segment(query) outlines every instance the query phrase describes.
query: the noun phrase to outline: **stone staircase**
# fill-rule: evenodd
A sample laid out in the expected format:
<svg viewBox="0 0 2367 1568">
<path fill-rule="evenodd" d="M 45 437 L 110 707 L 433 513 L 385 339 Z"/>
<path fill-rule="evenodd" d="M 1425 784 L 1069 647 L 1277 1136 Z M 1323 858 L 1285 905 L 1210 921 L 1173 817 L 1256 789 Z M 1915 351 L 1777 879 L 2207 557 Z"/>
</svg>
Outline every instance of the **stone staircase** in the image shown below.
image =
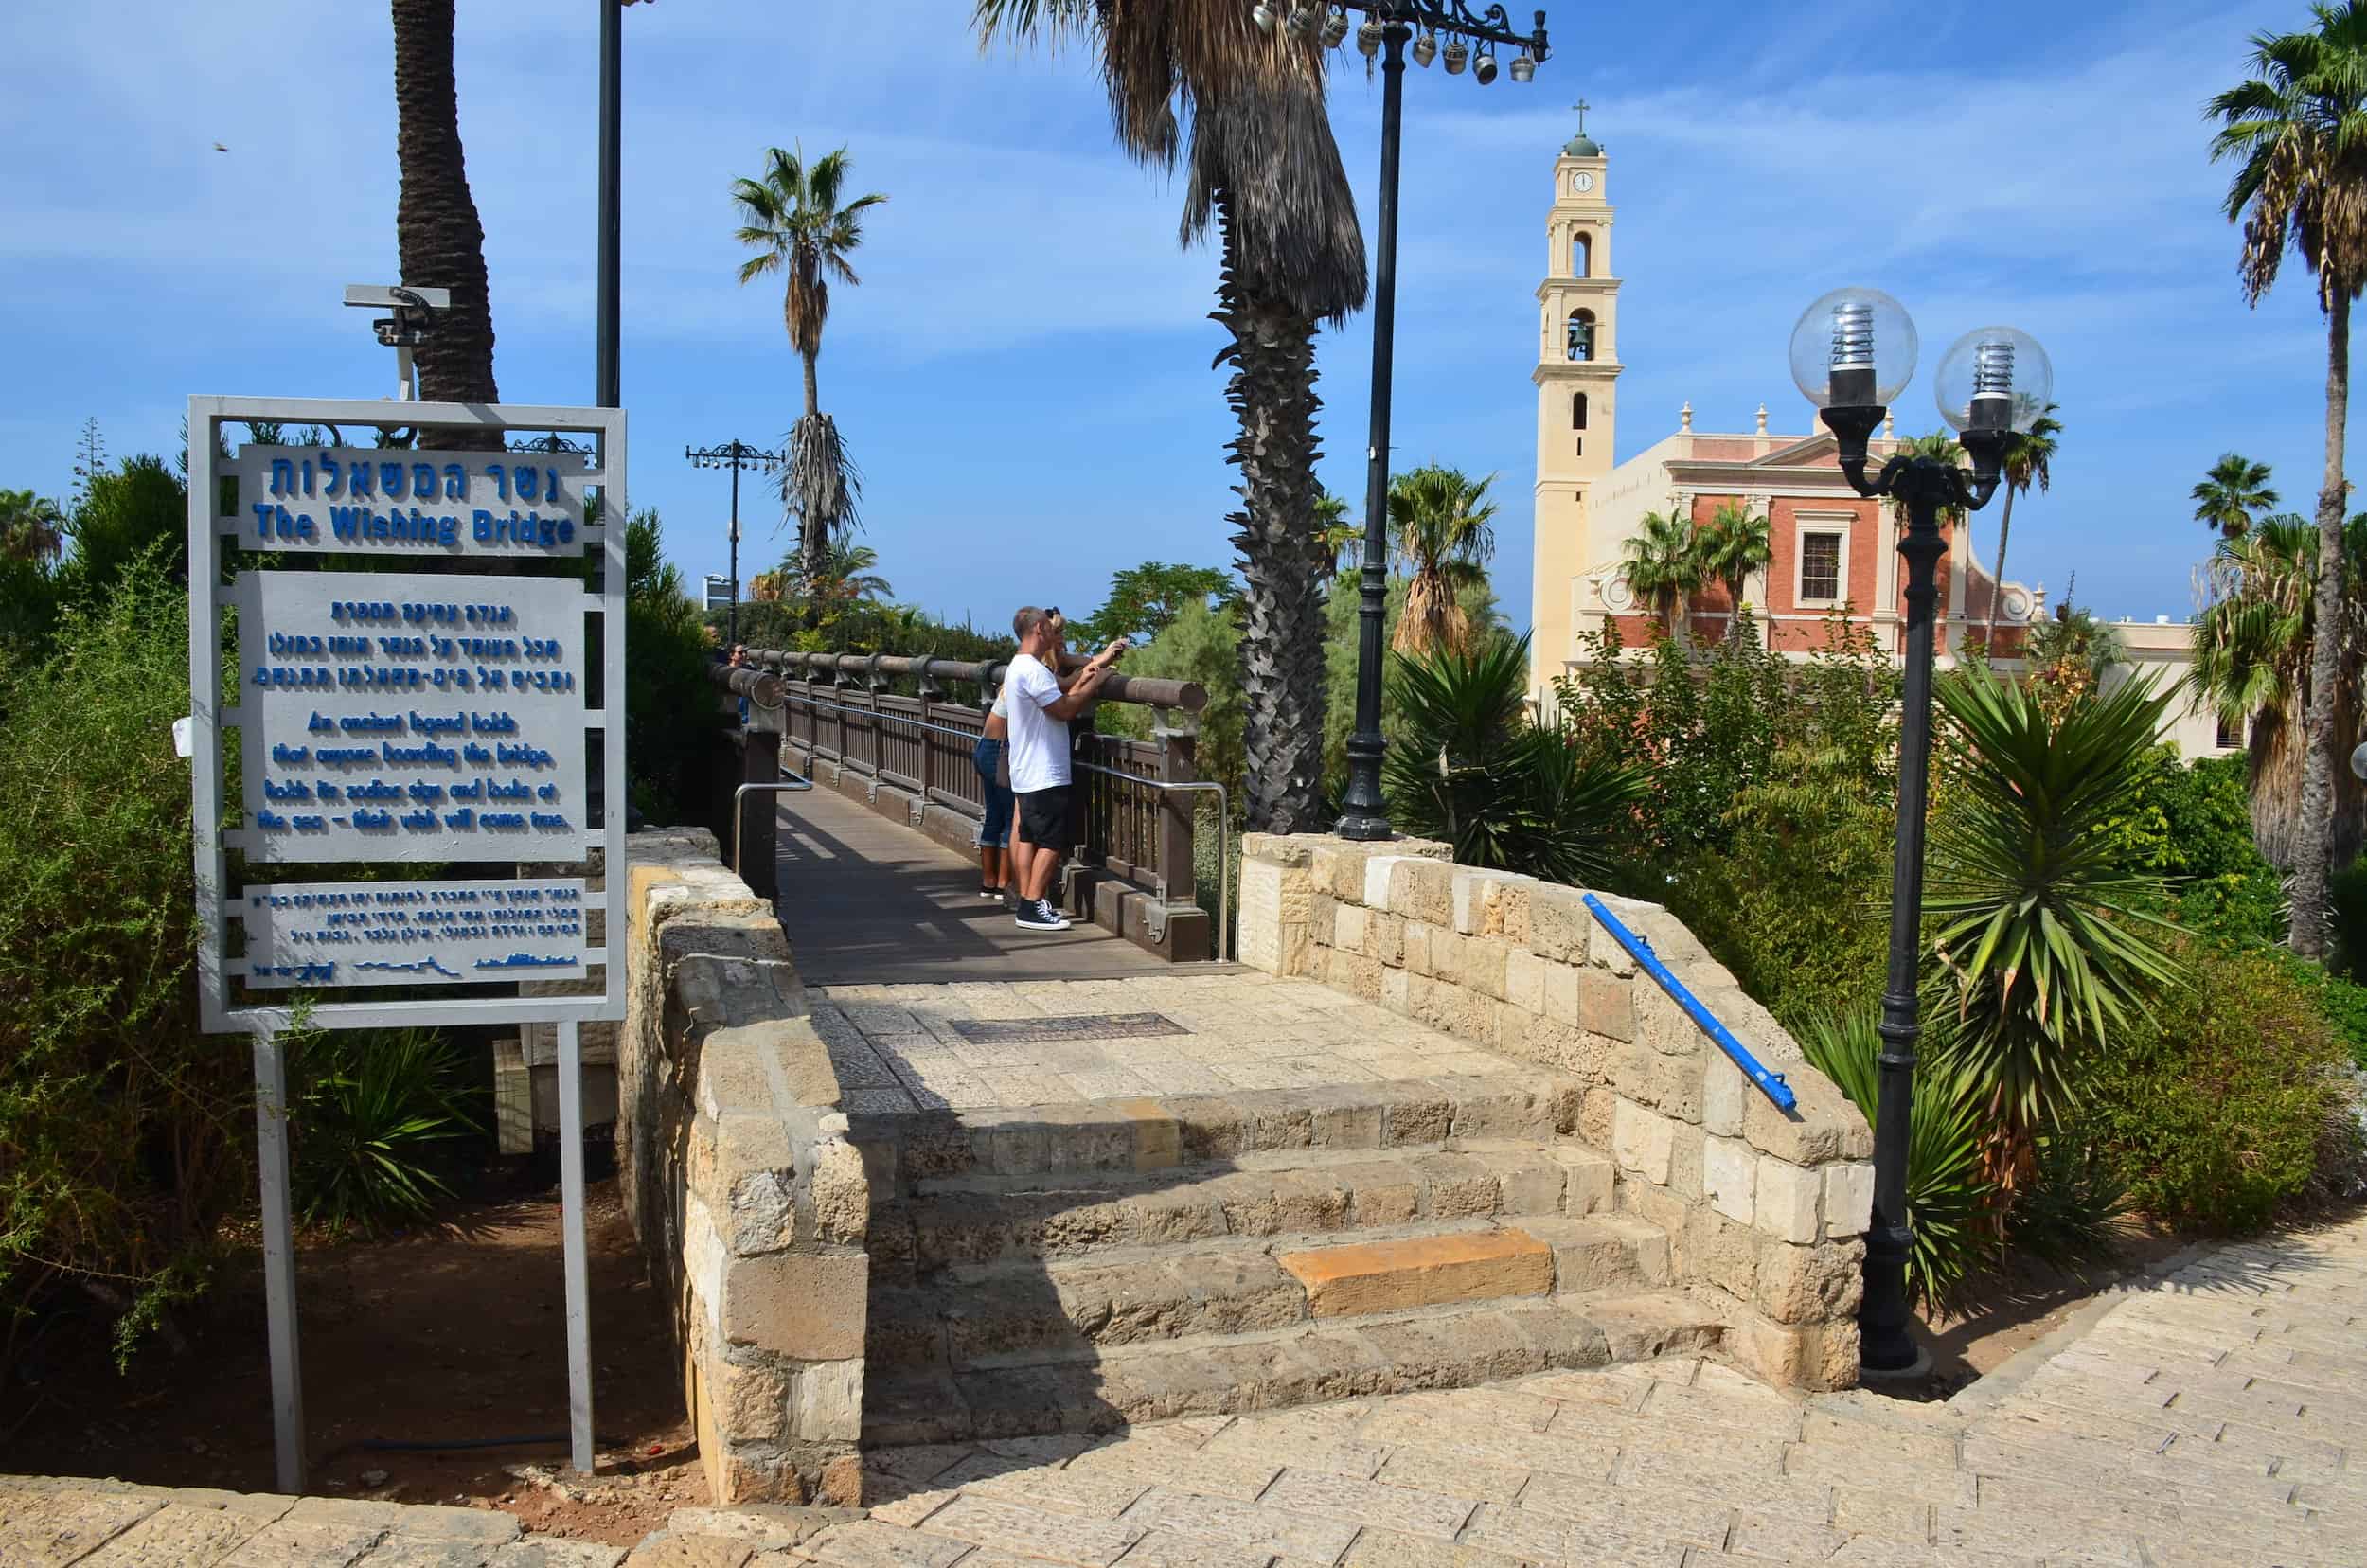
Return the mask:
<svg viewBox="0 0 2367 1568">
<path fill-rule="evenodd" d="M 875 1190 L 863 1429 L 867 1447 L 1107 1430 L 1149 1419 L 1257 1410 L 1407 1389 L 1444 1387 L 1715 1346 L 1723 1329 L 1714 1310 L 1670 1285 L 1670 1238 L 1618 1206 L 1613 1161 L 1573 1138 L 1576 1088 L 1532 1071 L 1282 1092 L 1044 1108 L 969 1118 L 957 1134 L 902 1151 L 892 1194 Z"/>
</svg>

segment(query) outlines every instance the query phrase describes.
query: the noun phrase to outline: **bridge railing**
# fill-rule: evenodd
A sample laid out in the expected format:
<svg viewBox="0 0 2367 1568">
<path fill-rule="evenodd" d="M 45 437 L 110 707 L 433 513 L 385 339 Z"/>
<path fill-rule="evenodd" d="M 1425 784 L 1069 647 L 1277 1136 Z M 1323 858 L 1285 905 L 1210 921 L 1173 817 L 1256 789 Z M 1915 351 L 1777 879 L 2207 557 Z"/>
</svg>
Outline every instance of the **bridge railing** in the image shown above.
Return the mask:
<svg viewBox="0 0 2367 1568">
<path fill-rule="evenodd" d="M 1089 713 L 1071 722 L 1075 773 L 1060 896 L 1067 909 L 1178 960 L 1215 956 L 1229 941 L 1230 810 L 1221 786 L 1199 776 L 1195 763 L 1196 716 L 1207 700 L 1200 684 L 1115 674 L 1098 689 L 1095 702 L 1148 705 L 1160 715 L 1151 739 L 1096 734 Z M 750 701 L 750 730 L 773 729 L 792 766 L 964 851 L 972 850 L 986 801 L 972 756 L 1006 668 L 1003 662 L 751 650 L 744 668 L 778 684 L 777 706 Z M 1219 836 L 1216 919 L 1201 905 L 1196 856 L 1200 804 L 1212 793 L 1220 804 L 1211 820 Z M 773 854 L 773 839 L 761 829 L 750 842 L 749 859 Z"/>
</svg>

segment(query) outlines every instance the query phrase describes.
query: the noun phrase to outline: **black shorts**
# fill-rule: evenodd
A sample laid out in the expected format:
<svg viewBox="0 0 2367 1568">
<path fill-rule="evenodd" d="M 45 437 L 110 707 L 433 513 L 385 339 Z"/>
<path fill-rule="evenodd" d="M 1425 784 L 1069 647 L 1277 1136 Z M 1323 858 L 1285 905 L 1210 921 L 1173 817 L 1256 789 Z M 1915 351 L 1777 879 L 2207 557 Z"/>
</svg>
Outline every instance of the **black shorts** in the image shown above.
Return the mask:
<svg viewBox="0 0 2367 1568">
<path fill-rule="evenodd" d="M 1070 786 L 1063 785 L 1018 794 L 1016 798 L 1020 824 L 1023 838 L 1037 846 L 1058 848 L 1063 844 L 1067 830 L 1070 802 Z"/>
</svg>

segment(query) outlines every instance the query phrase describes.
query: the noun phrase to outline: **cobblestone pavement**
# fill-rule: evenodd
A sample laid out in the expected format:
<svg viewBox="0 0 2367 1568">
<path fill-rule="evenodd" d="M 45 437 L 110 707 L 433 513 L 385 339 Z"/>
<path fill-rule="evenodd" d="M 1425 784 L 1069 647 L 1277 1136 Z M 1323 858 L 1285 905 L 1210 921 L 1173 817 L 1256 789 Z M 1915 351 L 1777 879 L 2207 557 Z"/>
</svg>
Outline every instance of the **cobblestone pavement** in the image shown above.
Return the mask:
<svg viewBox="0 0 2367 1568">
<path fill-rule="evenodd" d="M 847 1110 L 878 1114 L 945 1108 L 1003 1108 L 1155 1096 L 1350 1084 L 1522 1069 L 1395 1012 L 1314 983 L 1245 972 L 1108 980 L 812 987 L 811 1012 L 845 1087 Z"/>
<path fill-rule="evenodd" d="M 1513 1568 L 1517 1565 L 1823 1563 L 1856 1565 L 2357 1565 L 2367 1561 L 2367 1219 L 2218 1251 L 2120 1299 L 1946 1404 L 1904 1404 L 1861 1393 L 1795 1398 L 1773 1392 L 1712 1361 L 1670 1360 L 1249 1417 L 1161 1422 L 1103 1441 L 1060 1437 L 880 1452 L 870 1461 L 879 1501 L 867 1519 L 816 1509 L 685 1510 L 626 1559 L 626 1568 L 1007 1568 L 1047 1562 L 1107 1568 Z M 514 1520 L 475 1510 L 156 1490 L 105 1483 L 0 1480 L 0 1564 L 43 1568 L 615 1568 L 615 1550 L 520 1537 Z"/>
</svg>

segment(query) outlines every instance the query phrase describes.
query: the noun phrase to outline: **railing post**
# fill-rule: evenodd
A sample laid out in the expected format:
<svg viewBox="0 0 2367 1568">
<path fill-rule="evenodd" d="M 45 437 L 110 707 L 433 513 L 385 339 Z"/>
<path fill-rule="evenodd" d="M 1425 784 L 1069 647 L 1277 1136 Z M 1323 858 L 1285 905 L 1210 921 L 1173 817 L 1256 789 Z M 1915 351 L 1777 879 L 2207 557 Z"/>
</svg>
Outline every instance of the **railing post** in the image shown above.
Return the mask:
<svg viewBox="0 0 2367 1568">
<path fill-rule="evenodd" d="M 1197 811 L 1203 796 L 1196 793 L 1161 792 L 1158 840 L 1158 883 L 1162 899 L 1170 904 L 1196 903 L 1196 862 L 1194 849 Z M 1195 730 L 1171 723 L 1178 716 L 1163 710 L 1154 732 L 1161 748 L 1160 777 L 1164 783 L 1197 781 Z"/>
<path fill-rule="evenodd" d="M 772 901 L 777 895 L 777 815 L 780 805 L 777 795 L 768 793 L 752 793 L 739 800 L 739 841 L 742 847 L 735 872 L 758 898 Z M 776 785 L 780 782 L 780 735 L 775 729 L 752 726 L 742 731 L 741 776 L 739 782 Z"/>
<path fill-rule="evenodd" d="M 917 732 L 920 755 L 918 774 L 922 810 L 926 810 L 933 801 L 936 776 L 935 759 L 939 749 L 932 727 L 934 705 L 944 694 L 932 673 L 933 657 L 925 657 L 920 660 L 918 686 L 920 727 Z"/>
</svg>

